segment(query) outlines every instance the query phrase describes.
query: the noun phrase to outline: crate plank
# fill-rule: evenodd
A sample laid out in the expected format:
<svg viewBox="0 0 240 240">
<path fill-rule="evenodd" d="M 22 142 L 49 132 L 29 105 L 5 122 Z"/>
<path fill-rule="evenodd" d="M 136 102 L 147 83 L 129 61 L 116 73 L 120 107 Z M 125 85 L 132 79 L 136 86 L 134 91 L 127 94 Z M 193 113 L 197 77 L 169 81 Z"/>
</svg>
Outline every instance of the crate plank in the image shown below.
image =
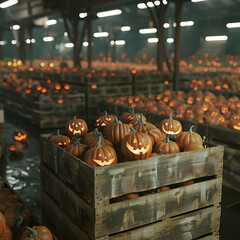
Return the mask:
<svg viewBox="0 0 240 240">
<path fill-rule="evenodd" d="M 214 236 L 216 235 L 210 235 L 205 237 L 199 238 L 196 239 L 198 240 L 219 240 L 219 235 Z"/>
<path fill-rule="evenodd" d="M 90 240 L 90 238 L 83 232 L 82 232 L 74 222 L 69 220 L 69 216 L 68 216 L 61 211 L 60 210 L 54 201 L 51 200 L 46 193 L 42 192 L 42 201 L 43 217 L 43 221 L 49 229 L 54 231 L 59 239 L 62 240 L 75 240 L 79 239 L 84 240 Z"/>
<path fill-rule="evenodd" d="M 192 239 L 200 237 L 215 231 L 215 230 L 219 228 L 220 220 L 220 213 L 221 209 L 213 206 L 208 208 L 185 214 L 178 217 L 169 219 L 169 221 L 161 221 L 156 223 L 150 224 L 146 226 L 111 236 L 104 239 L 113 240 L 138 240 L 142 239 L 147 240 L 157 240 L 162 239 L 166 240 L 179 239 Z"/>
<path fill-rule="evenodd" d="M 65 184 L 55 176 L 56 175 L 42 165 L 41 167 L 41 176 L 42 190 L 50 196 L 59 207 L 60 209 L 73 218 L 75 224 L 77 224 L 80 229 L 90 235 L 94 233 L 94 227 L 93 223 L 95 218 L 94 217 L 94 209 L 91 207 L 84 201 L 73 191 Z"/>
<path fill-rule="evenodd" d="M 188 212 L 214 204 L 218 204 L 221 200 L 222 177 L 221 178 L 215 179 L 181 187 L 160 193 L 156 193 L 130 200 L 108 205 L 102 208 L 96 209 L 96 237 L 100 237 L 106 235 L 108 235 L 133 228 L 150 223 L 158 221 L 164 218 Z"/>
<path fill-rule="evenodd" d="M 217 175 L 221 174 L 222 170 L 223 146 L 215 146 L 217 147 L 212 147 L 202 150 L 198 150 L 160 156 L 141 161 L 137 161 L 122 163 L 105 167 L 99 167 L 95 168 L 96 176 L 95 182 L 96 193 L 99 197 L 99 201 L 123 195 L 128 193 L 144 191 L 181 182 L 200 177 Z"/>
</svg>

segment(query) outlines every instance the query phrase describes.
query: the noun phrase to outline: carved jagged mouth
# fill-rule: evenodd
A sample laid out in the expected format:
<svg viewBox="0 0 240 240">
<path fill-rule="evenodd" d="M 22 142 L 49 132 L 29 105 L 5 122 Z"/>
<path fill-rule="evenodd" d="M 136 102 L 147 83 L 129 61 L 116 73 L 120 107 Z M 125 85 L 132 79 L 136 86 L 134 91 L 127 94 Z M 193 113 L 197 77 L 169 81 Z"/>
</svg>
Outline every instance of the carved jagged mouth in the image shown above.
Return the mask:
<svg viewBox="0 0 240 240">
<path fill-rule="evenodd" d="M 17 136 L 14 138 L 18 141 L 21 141 L 25 139 L 27 137 L 25 136 Z"/>
<path fill-rule="evenodd" d="M 69 130 L 71 133 L 72 131 L 74 135 L 78 133 L 79 135 L 81 132 L 81 130 L 76 130 L 72 128 L 70 127 L 72 126 L 69 126 Z"/>
<path fill-rule="evenodd" d="M 175 131 L 169 131 L 171 130 L 167 131 L 163 126 L 163 132 L 164 132 L 171 135 L 176 135 L 180 133 L 181 132 L 181 128 L 177 131 L 173 132 Z"/>
<path fill-rule="evenodd" d="M 109 159 L 108 161 L 104 161 L 95 159 L 92 160 L 95 162 L 99 165 L 102 166 L 106 166 L 110 165 L 114 162 L 115 158 L 111 158 L 113 159 Z"/>
<path fill-rule="evenodd" d="M 232 127 L 236 130 L 240 130 L 240 126 L 236 126 L 236 125 Z"/>
<path fill-rule="evenodd" d="M 143 146 L 142 148 L 134 149 L 134 147 L 132 147 L 128 142 L 126 145 L 129 151 L 137 155 L 140 155 L 141 153 L 144 154 L 146 153 L 150 150 L 151 144 L 150 142 L 145 149 Z"/>
</svg>

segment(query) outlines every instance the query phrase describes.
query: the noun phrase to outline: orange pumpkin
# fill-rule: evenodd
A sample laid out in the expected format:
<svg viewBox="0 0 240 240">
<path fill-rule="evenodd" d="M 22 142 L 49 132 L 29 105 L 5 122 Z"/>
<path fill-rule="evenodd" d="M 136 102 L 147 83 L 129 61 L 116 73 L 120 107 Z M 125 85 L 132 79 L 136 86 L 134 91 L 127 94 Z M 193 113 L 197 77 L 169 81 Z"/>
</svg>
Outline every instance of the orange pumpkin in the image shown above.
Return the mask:
<svg viewBox="0 0 240 240">
<path fill-rule="evenodd" d="M 52 235 L 50 231 L 47 227 L 43 226 L 33 226 L 32 228 L 26 227 L 27 228 L 26 231 L 24 231 L 20 238 L 20 240 L 53 240 L 53 239 Z"/>
<path fill-rule="evenodd" d="M 180 135 L 182 131 L 182 127 L 181 123 L 177 120 L 174 120 L 171 115 L 170 115 L 169 119 L 165 119 L 160 122 L 158 126 L 158 127 L 162 133 L 169 134 L 174 136 L 178 136 Z"/>
<path fill-rule="evenodd" d="M 158 153 L 161 151 L 165 154 L 172 153 L 176 153 L 180 152 L 180 148 L 179 148 L 178 144 L 172 141 L 170 141 L 170 135 L 167 135 L 166 140 L 163 140 L 158 143 L 154 146 L 153 152 Z"/>
</svg>

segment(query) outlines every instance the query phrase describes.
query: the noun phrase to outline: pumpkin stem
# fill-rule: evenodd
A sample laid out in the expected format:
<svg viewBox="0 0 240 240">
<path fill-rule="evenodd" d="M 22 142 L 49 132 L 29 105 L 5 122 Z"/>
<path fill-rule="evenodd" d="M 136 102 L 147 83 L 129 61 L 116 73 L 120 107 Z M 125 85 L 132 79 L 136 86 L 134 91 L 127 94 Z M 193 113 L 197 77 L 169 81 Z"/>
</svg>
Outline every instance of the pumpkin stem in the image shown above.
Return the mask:
<svg viewBox="0 0 240 240">
<path fill-rule="evenodd" d="M 135 120 L 138 121 L 139 121 L 139 119 L 137 115 L 135 115 Z"/>
<path fill-rule="evenodd" d="M 103 138 L 99 137 L 98 142 L 97 148 L 101 148 L 102 147 L 101 143 L 102 139 Z"/>
<path fill-rule="evenodd" d="M 171 114 L 170 116 L 169 114 L 169 119 L 173 119 Z"/>
<path fill-rule="evenodd" d="M 59 137 L 57 138 L 61 137 L 61 135 L 59 129 L 57 131 L 56 137 Z"/>
<path fill-rule="evenodd" d="M 140 123 L 139 121 L 138 125 L 145 125 L 146 123 L 143 118 L 143 114 L 141 112 Z"/>
<path fill-rule="evenodd" d="M 93 137 L 99 137 L 99 132 L 97 128 L 95 128 L 93 135 Z"/>
<path fill-rule="evenodd" d="M 77 119 L 77 115 L 76 117 L 75 115 L 73 119 Z"/>
<path fill-rule="evenodd" d="M 75 137 L 76 143 L 75 142 L 74 146 L 81 146 L 82 144 L 80 142 L 80 138 L 76 139 Z"/>
<path fill-rule="evenodd" d="M 189 130 L 188 132 L 189 134 L 193 134 L 194 133 L 192 129 L 193 129 L 194 125 L 192 125 Z"/>
<path fill-rule="evenodd" d="M 114 117 L 116 124 L 120 124 L 123 123 L 119 120 L 118 119 L 115 115 Z"/>
<path fill-rule="evenodd" d="M 203 142 L 207 141 L 206 140 L 206 136 L 203 136 Z"/>
<path fill-rule="evenodd" d="M 130 107 L 129 108 L 129 113 L 134 114 L 135 112 L 134 108 Z"/>
<path fill-rule="evenodd" d="M 104 112 L 105 115 L 108 115 L 106 109 Z"/>
<path fill-rule="evenodd" d="M 161 149 L 158 154 L 159 155 L 163 155 L 164 153 Z"/>
<path fill-rule="evenodd" d="M 170 143 L 171 142 L 170 137 L 171 135 L 170 134 L 166 134 L 166 139 L 162 141 L 164 141 L 166 143 Z"/>
<path fill-rule="evenodd" d="M 35 230 L 29 227 L 26 227 L 27 230 L 29 230 L 29 234 L 28 237 L 33 238 L 34 238 L 38 235 L 38 231 Z"/>
<path fill-rule="evenodd" d="M 15 227 L 18 228 L 20 228 L 22 224 L 24 218 L 22 216 L 18 216 L 16 219 Z"/>
<path fill-rule="evenodd" d="M 132 127 L 130 127 L 130 129 L 133 134 L 137 134 L 137 131 Z"/>
</svg>

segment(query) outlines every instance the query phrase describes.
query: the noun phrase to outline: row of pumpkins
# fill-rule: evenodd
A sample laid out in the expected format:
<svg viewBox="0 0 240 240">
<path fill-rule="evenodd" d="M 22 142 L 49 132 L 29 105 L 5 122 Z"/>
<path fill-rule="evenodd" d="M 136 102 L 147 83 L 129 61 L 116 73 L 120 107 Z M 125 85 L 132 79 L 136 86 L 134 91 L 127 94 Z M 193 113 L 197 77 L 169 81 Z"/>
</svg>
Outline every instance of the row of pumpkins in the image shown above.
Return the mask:
<svg viewBox="0 0 240 240">
<path fill-rule="evenodd" d="M 235 87 L 235 85 L 231 84 L 235 81 L 239 81 L 239 76 L 235 74 L 233 75 L 222 75 L 218 77 L 210 78 L 212 77 L 207 77 L 199 79 L 192 79 L 191 84 L 190 82 L 189 87 L 195 91 L 202 88 L 204 89 L 207 88 L 213 90 L 222 91 L 232 90 L 230 91 L 236 92 L 237 90 Z"/>
<path fill-rule="evenodd" d="M 7 88 L 13 89 L 17 91 L 21 91 L 25 93 L 26 94 L 31 94 L 29 93 L 36 94 L 41 96 L 58 95 L 63 95 L 76 94 L 80 92 L 75 88 L 70 88 L 72 87 L 68 84 L 61 84 L 57 81 L 55 80 L 47 79 L 46 82 L 42 82 L 37 80 L 34 80 L 31 78 L 26 79 L 22 78 L 17 78 L 16 75 L 12 74 L 10 75 L 3 75 L 0 81 L 1 85 Z"/>
<path fill-rule="evenodd" d="M 160 154 L 166 154 L 177 153 L 181 151 L 187 151 L 199 149 L 204 149 L 203 141 L 200 135 L 192 131 L 193 125 L 187 133 L 186 131 L 182 132 L 182 128 L 181 123 L 170 116 L 170 118 L 161 121 L 158 126 L 156 126 L 146 120 L 145 116 L 136 112 L 131 107 L 130 112 L 123 113 L 120 120 L 115 116 L 106 113 L 98 118 L 97 119 L 95 124 L 96 128 L 93 132 L 88 132 L 88 126 L 84 120 L 75 118 L 68 121 L 65 128 L 66 135 L 62 135 L 58 132 L 50 137 L 50 141 L 62 147 L 70 153 L 79 158 L 84 160 L 87 164 L 94 166 L 105 166 L 122 161 L 142 160 Z"/>
<path fill-rule="evenodd" d="M 177 118 L 195 120 L 200 123 L 213 124 L 220 124 L 223 128 L 230 127 L 236 130 L 240 130 L 240 99 L 236 96 L 231 97 L 227 99 L 226 97 L 222 96 L 217 96 L 211 92 L 193 91 L 186 93 L 182 91 L 173 91 L 168 90 L 156 95 L 150 94 L 147 96 L 141 95 L 133 97 L 132 96 L 126 97 L 120 97 L 116 99 L 112 98 L 107 99 L 107 103 L 113 103 L 119 105 L 125 104 L 135 107 L 141 111 L 147 111 L 155 113 L 159 115 L 173 115 Z"/>
<path fill-rule="evenodd" d="M 30 210 L 23 205 L 20 200 L 15 194 L 13 190 L 5 187 L 3 182 L 0 180 L 0 240 L 15 240 L 13 239 L 20 240 L 53 240 L 52 234 L 48 228 L 44 226 L 37 226 L 29 227 L 31 219 L 31 214 Z"/>
</svg>

